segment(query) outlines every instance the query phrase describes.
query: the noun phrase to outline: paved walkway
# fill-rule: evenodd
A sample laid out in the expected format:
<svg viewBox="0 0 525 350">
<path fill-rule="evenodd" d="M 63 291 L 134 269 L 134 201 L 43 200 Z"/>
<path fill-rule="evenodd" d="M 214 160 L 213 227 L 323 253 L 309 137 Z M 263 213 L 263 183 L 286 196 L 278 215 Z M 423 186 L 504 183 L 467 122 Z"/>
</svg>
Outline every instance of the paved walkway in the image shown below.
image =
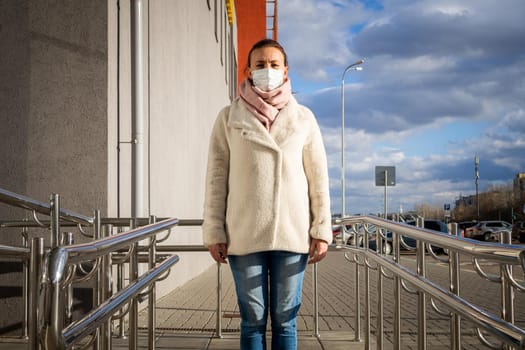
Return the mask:
<svg viewBox="0 0 525 350">
<path fill-rule="evenodd" d="M 222 338 L 216 337 L 216 280 L 217 268 L 213 266 L 200 275 L 161 299 L 157 304 L 157 330 L 163 334 L 157 345 L 168 341 L 170 349 L 238 349 L 240 320 L 232 276 L 228 266 L 223 265 L 221 270 L 222 278 Z M 333 252 L 323 263 L 319 264 L 318 272 L 319 280 L 318 285 L 320 298 L 319 303 L 319 311 L 322 316 L 319 320 L 319 337 L 314 336 L 315 328 L 313 316 L 313 293 L 312 266 L 308 266 L 305 276 L 303 291 L 303 302 L 298 319 L 298 349 L 305 350 L 328 349 L 364 349 L 364 342 L 354 342 L 355 334 L 352 326 L 355 313 L 352 304 L 353 284 L 348 276 L 352 276 L 351 266 L 345 262 L 340 252 Z M 147 313 L 141 313 L 138 326 L 145 330 Z M 339 290 L 333 290 L 334 280 L 339 280 L 344 283 L 338 285 Z M 173 342 L 168 339 L 176 338 L 177 342 Z"/>
<path fill-rule="evenodd" d="M 157 308 L 157 349 L 200 349 L 205 350 L 228 349 L 239 349 L 239 319 L 232 277 L 228 267 L 222 268 L 223 288 L 222 338 L 216 336 L 216 267 L 214 266 L 158 301 Z M 347 262 L 341 251 L 332 251 L 323 262 L 318 265 L 319 315 L 319 338 L 314 336 L 312 292 L 312 266 L 308 267 L 304 283 L 303 304 L 298 317 L 298 350 L 313 350 L 364 349 L 364 343 L 355 341 L 354 265 Z M 461 262 L 461 296 L 498 316 L 501 291 L 499 284 L 486 281 L 473 271 L 469 258 Z M 401 349 L 417 349 L 417 296 L 403 290 L 401 297 Z M 450 349 L 450 317 L 441 315 L 427 306 L 427 350 Z M 393 312 L 391 303 L 393 286 L 391 281 L 384 277 L 384 328 L 383 337 L 385 349 L 392 349 L 393 331 Z M 429 258 L 427 262 L 427 275 L 436 283 L 448 289 L 448 265 Z M 479 342 L 474 325 L 466 319 L 462 319 L 462 349 L 490 349 Z M 371 320 L 372 350 L 376 347 L 377 299 L 377 275 L 373 270 L 370 275 Z M 517 292 L 515 297 L 516 325 L 525 329 L 525 293 Z M 146 313 L 141 311 L 139 322 L 141 333 L 139 339 L 140 349 L 146 349 Z M 25 349 L 25 345 L 20 340 L 6 341 L 0 342 L 0 349 Z M 415 255 L 403 255 L 400 261 L 408 267 L 415 268 Z M 113 349 L 128 349 L 127 339 L 113 339 Z M 499 269 L 497 265 L 481 263 L 486 273 L 497 273 Z M 522 282 L 525 278 L 517 267 L 516 276 Z M 364 333 L 364 307 L 362 306 L 362 321 L 361 327 Z M 365 291 L 361 290 L 361 301 L 363 305 Z M 365 276 L 361 273 L 362 283 Z"/>
<path fill-rule="evenodd" d="M 223 297 L 222 338 L 217 338 L 215 333 L 216 321 L 216 268 L 212 267 L 204 273 L 174 291 L 158 302 L 157 309 L 158 329 L 166 340 L 177 336 L 177 342 L 168 341 L 172 349 L 238 349 L 239 323 L 238 312 L 232 278 L 228 267 L 222 268 L 223 284 Z M 299 349 L 364 349 L 364 343 L 354 341 L 355 308 L 354 297 L 354 265 L 347 262 L 341 251 L 332 251 L 323 262 L 318 265 L 319 315 L 319 338 L 313 337 L 314 331 L 312 292 L 312 266 L 308 267 L 304 282 L 303 303 L 298 317 Z M 465 258 L 461 265 L 461 296 L 498 316 L 499 314 L 500 285 L 485 280 L 472 270 L 470 259 Z M 417 349 L 417 296 L 404 290 L 402 294 L 401 337 L 402 349 Z M 427 350 L 450 348 L 450 317 L 441 315 L 428 306 L 427 311 Z M 384 326 L 383 339 L 385 349 L 392 349 L 393 333 L 393 310 L 390 300 L 393 300 L 393 282 L 384 278 Z M 434 260 L 429 257 L 427 263 L 427 275 L 444 288 L 448 288 L 448 265 Z M 474 325 L 464 318 L 462 324 L 462 349 L 490 349 L 479 342 Z M 376 273 L 371 271 L 371 336 L 372 348 L 376 347 L 377 300 Z M 518 305 L 525 305 L 525 293 L 516 293 L 516 324 L 525 329 L 525 308 Z M 415 255 L 402 255 L 402 263 L 415 270 Z M 497 265 L 481 263 L 487 273 L 498 273 L 499 268 Z M 139 326 L 146 328 L 145 315 L 141 315 Z M 365 291 L 361 290 L 361 303 L 365 298 Z M 518 278 L 523 281 L 523 273 L 518 273 Z M 361 326 L 364 331 L 365 324 L 363 318 Z M 362 284 L 365 275 L 361 273 Z"/>
</svg>

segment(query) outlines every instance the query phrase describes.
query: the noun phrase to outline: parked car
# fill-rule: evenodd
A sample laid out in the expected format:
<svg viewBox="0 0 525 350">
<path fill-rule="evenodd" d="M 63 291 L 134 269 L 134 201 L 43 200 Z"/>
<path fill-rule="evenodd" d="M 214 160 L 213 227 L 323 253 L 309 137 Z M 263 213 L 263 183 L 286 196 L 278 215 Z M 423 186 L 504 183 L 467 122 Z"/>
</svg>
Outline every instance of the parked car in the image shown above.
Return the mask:
<svg viewBox="0 0 525 350">
<path fill-rule="evenodd" d="M 424 228 L 430 230 L 435 231 L 438 233 L 449 235 L 449 231 L 448 227 L 444 222 L 439 220 L 428 219 L 424 221 Z M 417 244 L 416 240 L 406 236 L 402 236 L 403 240 L 408 246 L 415 248 Z M 432 246 L 435 253 L 444 253 L 444 249 L 440 247 L 436 247 Z M 416 221 L 407 221 L 406 224 L 416 226 Z"/>
<path fill-rule="evenodd" d="M 463 221 L 458 223 L 458 232 L 460 233 L 462 237 L 467 237 L 467 231 L 477 224 L 477 221 Z"/>
<path fill-rule="evenodd" d="M 494 240 L 497 233 L 499 232 L 506 231 L 511 232 L 512 228 L 511 224 L 505 221 L 492 220 L 494 221 L 481 221 L 479 222 L 469 230 L 466 231 L 466 236 L 464 237 L 471 238 L 486 241 Z"/>
<path fill-rule="evenodd" d="M 355 246 L 355 236 L 351 225 L 347 225 L 343 236 L 342 232 L 343 225 L 332 225 L 333 241 L 332 243 L 337 243 L 342 242 L 343 237 L 346 240 L 345 244 Z M 361 233 L 358 236 L 358 246 L 362 246 L 362 227 L 360 226 L 356 229 Z"/>
<path fill-rule="evenodd" d="M 515 222 L 512 228 L 512 232 L 511 234 L 513 242 L 515 239 L 521 243 L 525 243 L 525 221 L 517 221 L 519 222 Z"/>
<path fill-rule="evenodd" d="M 383 241 L 382 246 L 382 251 L 384 255 L 389 255 L 393 252 L 392 245 L 392 240 L 393 240 L 391 231 L 387 231 L 386 234 L 386 239 L 382 238 Z M 368 243 L 369 249 L 377 251 L 377 244 L 376 235 L 369 235 L 369 239 Z"/>
<path fill-rule="evenodd" d="M 352 246 L 363 247 L 364 237 L 365 233 L 363 225 L 358 224 L 358 225 L 353 227 L 349 224 L 346 228 L 346 231 L 344 237 L 346 245 Z M 373 225 L 369 225 L 368 230 L 369 248 L 376 251 L 376 227 Z M 392 237 L 392 233 L 387 231 L 387 241 L 383 245 L 383 252 L 386 254 L 390 254 L 392 250 L 392 244 L 391 246 Z M 340 242 L 342 236 L 341 233 L 342 225 L 333 225 L 332 227 L 334 242 Z M 357 235 L 355 235 L 354 228 L 357 232 Z M 357 236 L 357 242 L 355 241 Z"/>
</svg>

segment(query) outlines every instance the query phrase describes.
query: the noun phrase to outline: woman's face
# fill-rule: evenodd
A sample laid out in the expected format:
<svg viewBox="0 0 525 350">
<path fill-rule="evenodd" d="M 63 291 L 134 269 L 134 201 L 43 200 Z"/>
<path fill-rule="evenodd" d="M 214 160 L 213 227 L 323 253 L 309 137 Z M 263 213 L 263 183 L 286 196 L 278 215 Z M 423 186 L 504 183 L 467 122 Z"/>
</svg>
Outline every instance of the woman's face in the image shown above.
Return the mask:
<svg viewBox="0 0 525 350">
<path fill-rule="evenodd" d="M 252 72 L 259 69 L 270 68 L 284 71 L 284 82 L 287 78 L 288 67 L 284 63 L 284 57 L 282 53 L 278 48 L 272 47 L 262 47 L 264 48 L 255 49 L 251 54 L 250 59 L 249 74 L 249 78 L 252 79 Z"/>
</svg>

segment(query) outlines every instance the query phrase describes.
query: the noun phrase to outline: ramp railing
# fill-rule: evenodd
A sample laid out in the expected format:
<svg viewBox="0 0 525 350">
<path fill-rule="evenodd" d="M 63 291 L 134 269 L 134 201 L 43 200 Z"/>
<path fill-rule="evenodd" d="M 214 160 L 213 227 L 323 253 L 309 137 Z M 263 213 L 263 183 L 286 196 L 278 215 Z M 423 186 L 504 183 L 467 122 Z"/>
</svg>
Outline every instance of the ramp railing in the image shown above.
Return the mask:
<svg viewBox="0 0 525 350">
<path fill-rule="evenodd" d="M 32 220 L 0 220 L 0 228 L 22 228 L 23 246 L 0 245 L 0 258 L 21 261 L 24 267 L 23 293 L 24 307 L 23 338 L 28 339 L 28 349 L 68 349 L 79 343 L 84 347 L 91 346 L 95 349 L 111 349 L 112 332 L 110 322 L 114 319 L 120 320 L 120 335 L 124 338 L 124 319 L 128 320 L 129 349 L 136 349 L 138 341 L 138 301 L 148 299 L 148 349 L 155 349 L 155 283 L 167 277 L 169 270 L 180 259 L 177 255 L 166 253 L 156 254 L 157 243 L 168 238 L 172 227 L 180 225 L 194 225 L 193 220 L 163 219 L 159 221 L 153 216 L 149 218 L 101 218 L 100 211 L 96 210 L 92 218 L 61 208 L 59 195 L 53 194 L 48 204 L 0 188 L 0 203 L 32 211 Z M 73 321 L 72 313 L 73 295 L 73 283 L 86 281 L 92 286 L 94 308 L 80 319 Z M 30 240 L 28 232 L 30 228 L 48 229 L 50 233 L 50 246 L 45 247 L 43 237 L 36 237 Z M 76 227 L 81 235 L 90 238 L 87 243 L 74 244 L 73 232 L 62 232 L 65 227 Z M 118 277 L 116 292 L 112 291 L 112 265 L 117 267 Z M 147 270 L 139 278 L 138 273 L 140 263 L 147 264 Z M 164 237 L 157 242 L 158 233 L 165 233 Z M 113 227 L 118 227 L 120 232 L 113 235 Z M 85 340 L 88 334 L 92 334 L 91 340 Z M 47 219 L 37 216 L 43 214 Z"/>
<path fill-rule="evenodd" d="M 37 237 L 30 239 L 27 230 L 30 226 L 49 229 L 51 246 L 59 246 L 59 242 L 61 225 L 75 226 L 85 225 L 92 226 L 94 218 L 68 210 L 60 208 L 60 197 L 56 194 L 51 195 L 49 203 L 44 202 L 0 188 L 0 202 L 10 206 L 28 210 L 32 213 L 32 220 L 20 220 L 16 222 L 6 221 L 0 221 L 0 228 L 16 227 L 21 228 L 22 246 L 3 246 L 0 250 L 0 257 L 22 261 L 23 280 L 22 287 L 24 309 L 23 314 L 22 336 L 32 341 L 35 337 L 36 328 L 35 323 L 35 314 L 36 310 L 35 300 L 38 289 L 35 284 L 38 280 L 38 276 L 44 253 L 44 239 Z M 41 214 L 50 218 L 43 224 L 37 214 Z"/>
<path fill-rule="evenodd" d="M 51 251 L 47 265 L 47 270 L 45 274 L 44 305 L 40 307 L 45 315 L 50 315 L 43 318 L 42 340 L 46 349 L 68 349 L 90 334 L 96 339 L 94 332 L 100 327 L 102 335 L 99 339 L 103 340 L 102 349 L 111 349 L 111 326 L 109 322 L 112 316 L 126 304 L 130 302 L 129 311 L 130 316 L 129 349 L 138 349 L 138 324 L 137 320 L 138 310 L 138 302 L 137 297 L 140 291 L 153 284 L 174 264 L 180 259 L 174 254 L 159 265 L 151 268 L 139 278 L 138 273 L 138 257 L 137 252 L 138 242 L 165 231 L 178 224 L 178 219 L 172 218 L 107 237 L 88 243 L 57 247 Z M 68 325 L 64 329 L 65 286 L 70 283 L 76 267 L 82 262 L 93 261 L 101 258 L 101 270 L 104 276 L 101 280 L 105 291 L 98 307 L 91 311 L 81 319 Z M 109 270 L 111 266 L 111 254 L 124 248 L 130 248 L 130 284 L 112 296 L 107 295 L 111 281 Z M 154 245 L 150 245 L 150 249 L 154 250 Z M 153 330 L 156 324 L 151 324 Z M 154 338 L 149 340 L 154 343 Z"/>
<path fill-rule="evenodd" d="M 137 349 L 138 300 L 148 299 L 148 349 L 155 349 L 155 283 L 163 279 L 178 259 L 175 252 L 206 251 L 202 245 L 162 245 L 174 226 L 200 226 L 203 220 L 189 220 L 146 218 L 101 218 L 99 210 L 91 217 L 61 209 L 58 195 L 51 195 L 50 205 L 0 189 L 0 202 L 33 211 L 33 221 L 22 220 L 0 221 L 0 227 L 47 228 L 51 234 L 49 247 L 45 249 L 42 237 L 30 240 L 27 234 L 22 247 L 0 245 L 0 257 L 22 261 L 27 268 L 24 286 L 26 305 L 26 332 L 29 348 L 68 349 L 80 344 L 98 349 L 111 349 L 111 321 L 118 320 L 120 336 L 124 336 L 124 323 L 127 316 L 130 349 Z M 394 349 L 403 349 L 401 314 L 402 306 L 408 301 L 401 298 L 401 293 L 411 293 L 417 301 L 414 311 L 417 322 L 417 348 L 427 349 L 430 311 L 448 319 L 450 332 L 450 349 L 462 349 L 462 335 L 467 325 L 473 324 L 481 345 L 497 349 L 525 349 L 524 320 L 515 320 L 516 310 L 523 309 L 524 305 L 516 304 L 516 293 L 525 292 L 525 246 L 511 245 L 509 233 L 501 233 L 500 243 L 475 241 L 457 236 L 457 227 L 453 226 L 452 235 L 442 234 L 421 228 L 425 222 L 419 220 L 417 227 L 372 216 L 357 216 L 345 218 L 336 222 L 347 227 L 353 239 L 344 238 L 329 248 L 343 251 L 347 261 L 355 266 L 355 341 L 363 340 L 367 349 L 371 348 L 373 331 L 378 350 L 385 347 L 385 308 L 391 306 L 393 310 L 392 339 Z M 462 277 L 462 264 L 469 262 L 482 280 L 499 287 L 500 292 L 490 303 L 497 306 L 496 311 L 470 301 L 460 289 Z M 73 321 L 71 317 L 72 283 L 86 280 L 94 279 L 94 308 L 80 319 Z M 449 279 L 445 283 L 435 280 L 427 271 L 428 264 L 437 263 L 447 266 Z M 217 271 L 217 336 L 221 337 L 221 272 L 219 264 Z M 314 335 L 319 336 L 318 319 L 317 264 L 313 268 L 314 290 Z M 73 244 L 72 232 L 61 232 L 63 227 L 77 227 L 82 234 L 91 239 L 86 243 Z M 415 265 L 406 264 L 401 257 L 402 250 L 415 254 Z M 393 284 L 392 298 L 384 299 L 386 279 Z M 138 263 L 147 263 L 147 271 L 138 276 Z M 377 302 L 372 304 L 371 293 L 377 293 Z M 49 219 L 38 218 L 36 213 L 47 215 Z M 112 275 L 112 265 L 118 273 L 115 279 Z M 116 282 L 116 291 L 112 291 L 112 281 Z M 125 286 L 126 274 L 129 274 L 129 283 Z M 118 228 L 120 232 L 113 234 L 113 228 Z M 167 233 L 165 237 L 158 237 L 161 232 Z M 372 249 L 372 237 L 376 246 Z M 386 244 L 393 249 L 385 249 Z"/>
<path fill-rule="evenodd" d="M 401 307 L 406 300 L 401 299 L 401 290 L 414 294 L 417 299 L 417 349 L 427 349 L 428 319 L 428 308 L 449 319 L 450 329 L 450 349 L 461 349 L 462 319 L 466 319 L 474 324 L 481 344 L 496 349 L 525 349 L 525 330 L 514 323 L 515 310 L 525 305 L 514 305 L 515 293 L 525 291 L 523 276 L 525 268 L 525 246 L 510 244 L 510 233 L 502 234 L 501 243 L 481 242 L 421 228 L 424 220 L 420 220 L 418 227 L 370 216 L 357 216 L 338 220 L 337 223 L 350 228 L 352 246 L 339 241 L 338 248 L 343 250 L 348 261 L 356 266 L 355 284 L 356 288 L 356 340 L 361 340 L 361 318 L 364 318 L 364 340 L 366 350 L 371 348 L 372 311 L 376 313 L 375 330 L 377 349 L 384 349 L 384 310 L 387 304 L 384 299 L 384 279 L 393 280 L 393 289 L 392 299 L 387 301 L 393 308 L 393 349 L 403 349 L 401 334 Z M 488 311 L 480 305 L 476 305 L 464 298 L 460 292 L 460 257 L 470 260 L 475 271 L 488 283 L 498 283 L 501 288 L 499 304 L 499 314 Z M 427 267 L 430 262 L 427 257 L 448 266 L 449 277 L 445 287 L 426 273 Z M 415 267 L 404 265 L 400 258 L 402 249 L 416 253 L 416 262 Z M 370 278 L 372 270 L 376 272 L 375 291 L 378 295 L 376 304 L 372 305 L 370 296 L 373 289 Z M 487 262 L 491 266 L 497 266 L 498 273 L 484 271 L 482 265 L 487 266 Z M 392 245 L 392 255 L 385 254 L 389 251 L 382 247 L 387 243 Z M 370 245 L 371 238 L 375 238 L 376 247 L 371 250 Z M 361 283 L 360 272 L 364 272 L 364 283 Z M 498 305 L 498 300 L 491 300 L 492 304 Z M 453 233 L 457 234 L 457 227 L 453 227 Z M 440 247 L 444 254 L 436 253 Z M 364 301 L 360 302 L 360 295 L 364 295 Z M 359 311 L 364 308 L 364 317 Z M 407 244 L 409 240 L 416 244 Z"/>
</svg>

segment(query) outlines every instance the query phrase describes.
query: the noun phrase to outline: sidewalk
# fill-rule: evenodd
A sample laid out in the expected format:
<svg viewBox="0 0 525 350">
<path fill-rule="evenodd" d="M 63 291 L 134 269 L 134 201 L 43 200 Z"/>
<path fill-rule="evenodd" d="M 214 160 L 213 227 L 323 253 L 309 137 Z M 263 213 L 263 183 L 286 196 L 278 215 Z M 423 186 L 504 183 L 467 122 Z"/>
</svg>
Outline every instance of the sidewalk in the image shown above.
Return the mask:
<svg viewBox="0 0 525 350">
<path fill-rule="evenodd" d="M 229 266 L 223 265 L 222 272 L 222 338 L 216 337 L 216 279 L 217 269 L 214 265 L 200 275 L 158 301 L 157 306 L 157 331 L 160 335 L 156 348 L 185 349 L 237 349 L 239 345 L 239 328 L 240 322 L 233 281 Z M 298 318 L 298 349 L 304 350 L 331 349 L 364 349 L 364 342 L 354 342 L 354 331 L 351 325 L 354 323 L 353 286 L 349 277 L 353 276 L 352 265 L 347 263 L 340 252 L 330 252 L 327 258 L 318 265 L 319 312 L 321 316 L 319 320 L 319 337 L 314 336 L 315 328 L 313 316 L 313 291 L 312 266 L 308 266 L 305 276 L 303 291 L 303 303 Z M 144 332 L 147 326 L 146 313 L 142 312 L 139 317 L 139 326 Z M 115 340 L 114 349 L 127 349 L 127 341 Z"/>
<path fill-rule="evenodd" d="M 204 350 L 239 349 L 239 317 L 231 272 L 228 266 L 222 267 L 222 337 L 216 337 L 216 266 L 212 266 L 203 273 L 159 300 L 157 306 L 156 349 L 199 349 Z M 354 289 L 355 265 L 347 261 L 341 251 L 331 251 L 318 267 L 319 321 L 318 325 L 319 337 L 314 336 L 312 266 L 308 266 L 304 281 L 303 302 L 298 318 L 298 350 L 337 350 L 341 349 L 358 350 L 364 349 L 365 325 L 365 289 L 360 290 L 361 306 L 361 342 L 355 342 L 355 293 Z M 488 282 L 473 271 L 471 261 L 467 257 L 461 261 L 461 296 L 494 315 L 499 314 L 501 287 L 498 283 Z M 417 295 L 404 290 L 401 294 L 401 349 L 406 350 L 418 349 Z M 428 304 L 426 344 L 427 350 L 447 349 L 451 348 L 450 331 L 450 316 L 438 314 Z M 383 315 L 384 327 L 382 338 L 385 349 L 393 349 L 393 281 L 383 277 L 384 293 Z M 378 307 L 378 298 L 376 284 L 378 279 L 376 271 L 371 270 L 369 277 L 371 286 L 369 292 L 371 312 L 371 348 L 376 349 L 376 334 Z M 478 340 L 476 328 L 470 320 L 462 318 L 462 350 L 490 349 Z M 449 268 L 447 264 L 428 259 L 426 267 L 428 276 L 444 288 L 448 287 Z M 516 305 L 515 323 L 518 327 L 525 328 L 525 307 L 525 293 L 516 292 L 514 301 Z M 139 349 L 147 349 L 146 326 L 146 311 L 139 314 Z M 26 349 L 25 341 L 4 339 L 0 343 L 0 349 Z M 415 255 L 401 255 L 401 262 L 408 267 L 415 269 Z M 128 340 L 113 338 L 113 349 L 128 349 Z M 498 274 L 499 266 L 481 262 L 485 273 Z M 524 281 L 523 273 L 516 269 L 516 276 L 520 281 Z M 361 268 L 361 283 L 364 283 L 364 272 Z M 441 309 L 447 306 L 437 304 Z"/>
<path fill-rule="evenodd" d="M 239 334 L 227 334 L 220 338 L 214 337 L 214 333 L 190 333 L 184 334 L 167 332 L 159 336 L 156 341 L 156 349 L 189 350 L 197 349 L 216 350 L 226 350 L 239 349 Z M 364 349 L 364 343 L 354 342 L 346 335 L 339 332 L 327 333 L 321 338 L 316 338 L 310 335 L 299 334 L 298 339 L 298 349 L 303 350 L 360 350 Z M 122 340 L 114 339 L 112 349 L 119 350 L 128 349 L 128 343 L 126 339 Z M 139 338 L 139 349 L 147 349 L 147 338 L 142 335 Z M 269 337 L 267 343 L 271 345 Z M 269 350 L 272 347 L 268 346 Z"/>
<path fill-rule="evenodd" d="M 222 299 L 223 303 L 222 324 L 222 338 L 216 338 L 216 267 L 214 266 L 161 299 L 157 305 L 157 327 L 162 336 L 158 343 L 169 342 L 171 349 L 238 349 L 239 325 L 238 311 L 231 272 L 228 266 L 222 267 Z M 312 266 L 308 266 L 303 287 L 303 302 L 298 318 L 299 350 L 327 349 L 364 349 L 365 325 L 365 290 L 361 288 L 361 342 L 356 342 L 354 330 L 355 320 L 355 264 L 349 263 L 341 251 L 331 251 L 318 266 L 319 339 L 314 336 Z M 481 278 L 472 268 L 472 263 L 468 257 L 463 257 L 461 265 L 461 295 L 494 315 L 499 315 L 500 285 Z M 402 289 L 401 294 L 401 347 L 407 350 L 418 349 L 417 295 Z M 450 348 L 450 316 L 440 314 L 427 305 L 427 350 Z M 393 281 L 383 277 L 384 293 L 383 317 L 384 327 L 382 338 L 385 349 L 393 349 Z M 378 277 L 376 271 L 370 270 L 371 348 L 376 348 L 376 335 L 378 298 L 376 285 Z M 475 325 L 467 319 L 462 319 L 462 350 L 490 349 L 479 341 Z M 448 288 L 449 269 L 447 264 L 429 258 L 427 262 L 427 274 L 444 288 Z M 525 308 L 516 307 L 516 324 L 520 327 L 525 327 Z M 401 261 L 405 266 L 415 269 L 415 254 L 401 255 Z M 485 272 L 498 274 L 499 266 L 482 262 Z M 525 305 L 525 293 L 515 293 L 515 305 Z M 139 326 L 146 329 L 145 314 L 140 314 Z M 364 285 L 364 271 L 361 267 L 360 282 Z M 523 280 L 523 275 L 518 273 L 518 279 Z"/>
<path fill-rule="evenodd" d="M 239 326 L 240 322 L 232 277 L 229 267 L 222 265 L 222 337 L 216 337 L 216 293 L 217 269 L 214 265 L 200 275 L 181 286 L 157 302 L 157 325 L 155 345 L 156 349 L 190 350 L 195 349 L 208 350 L 239 349 Z M 298 319 L 298 350 L 340 350 L 364 350 L 364 342 L 356 342 L 352 325 L 354 321 L 353 282 L 353 265 L 346 262 L 341 252 L 334 251 L 318 266 L 319 314 L 319 337 L 314 336 L 313 307 L 313 299 L 312 266 L 308 266 L 303 286 L 303 302 Z M 139 315 L 139 349 L 147 349 L 147 313 L 143 311 Z M 27 341 L 20 339 L 4 339 L 0 339 L 0 350 L 10 350 L 27 349 Z M 112 349 L 119 350 L 128 349 L 128 339 L 112 338 Z"/>
</svg>

